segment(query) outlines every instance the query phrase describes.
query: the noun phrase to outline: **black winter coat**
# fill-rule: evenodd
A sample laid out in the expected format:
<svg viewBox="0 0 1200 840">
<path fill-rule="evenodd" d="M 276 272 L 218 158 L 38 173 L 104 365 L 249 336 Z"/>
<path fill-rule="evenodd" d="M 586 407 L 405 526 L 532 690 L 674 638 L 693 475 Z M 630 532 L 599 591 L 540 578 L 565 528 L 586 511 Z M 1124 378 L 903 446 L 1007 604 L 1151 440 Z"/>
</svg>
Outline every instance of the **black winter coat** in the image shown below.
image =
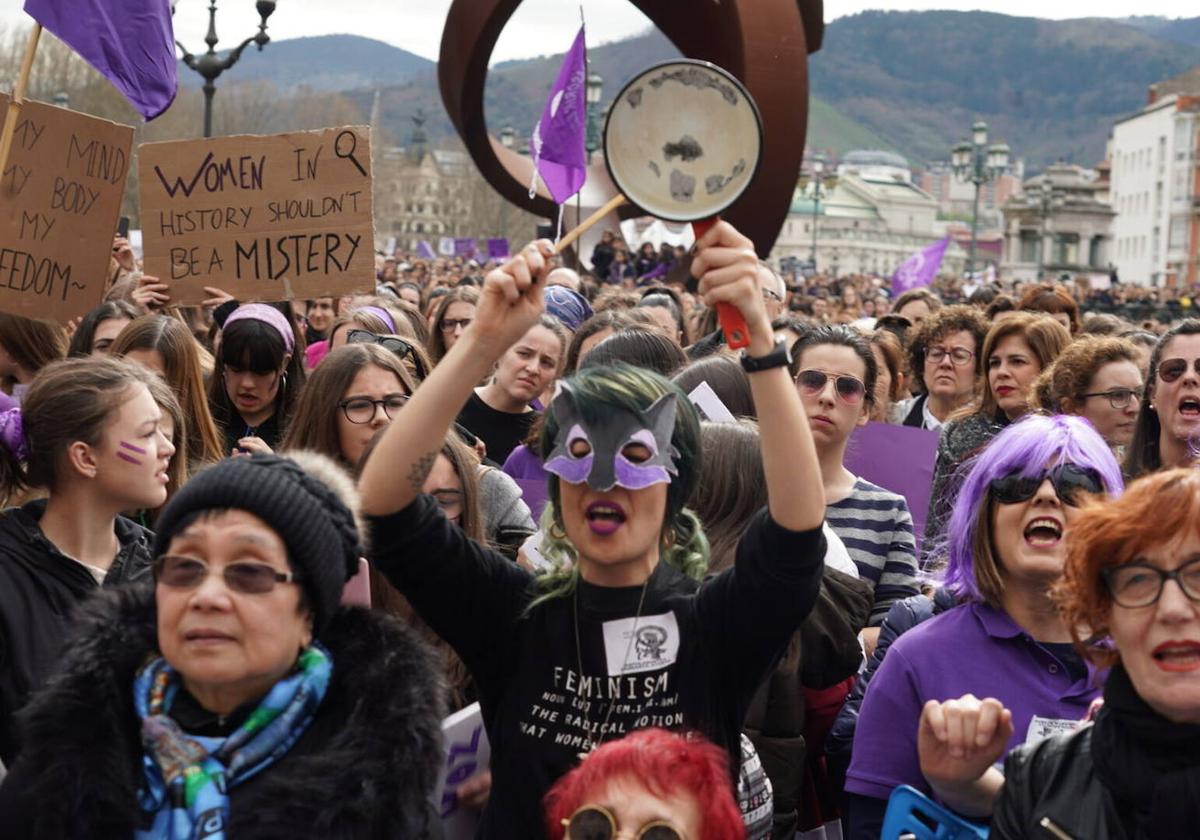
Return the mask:
<svg viewBox="0 0 1200 840">
<path fill-rule="evenodd" d="M 428 803 L 442 759 L 441 728 L 444 690 L 431 651 L 406 627 L 394 619 L 358 608 L 341 608 L 320 639 L 332 653 L 333 671 L 327 692 L 310 727 L 281 759 L 230 791 L 230 824 L 226 835 L 233 840 L 269 838 L 420 838 L 427 834 Z M 33 839 L 107 840 L 132 837 L 139 820 L 137 792 L 141 784 L 142 751 L 132 689 L 135 672 L 157 648 L 152 589 L 140 586 L 110 590 L 88 601 L 81 613 L 73 645 L 57 675 L 32 699 L 20 718 L 25 747 L 0 790 L 0 823 L 6 840 Z"/>
<path fill-rule="evenodd" d="M 1096 775 L 1091 753 L 1093 727 L 1088 725 L 1068 734 L 1049 737 L 1031 745 L 1016 748 L 1009 753 L 1005 761 L 1005 782 L 994 808 L 990 836 L 994 840 L 1015 840 L 1032 837 L 1063 837 L 1082 840 L 1122 840 L 1135 836 L 1127 831 L 1113 798 Z M 1046 826 L 1047 821 L 1058 831 L 1052 831 Z"/>
<path fill-rule="evenodd" d="M 62 643 L 70 628 L 70 617 L 81 601 L 99 588 L 93 576 L 83 565 L 66 556 L 45 537 L 39 524 L 47 503 L 43 499 L 0 512 L 0 759 L 11 768 L 17 749 L 13 725 L 14 715 L 58 664 Z M 105 580 L 105 587 L 150 577 L 153 534 L 130 520 L 118 516 L 115 522 L 115 531 L 120 547 Z"/>
</svg>

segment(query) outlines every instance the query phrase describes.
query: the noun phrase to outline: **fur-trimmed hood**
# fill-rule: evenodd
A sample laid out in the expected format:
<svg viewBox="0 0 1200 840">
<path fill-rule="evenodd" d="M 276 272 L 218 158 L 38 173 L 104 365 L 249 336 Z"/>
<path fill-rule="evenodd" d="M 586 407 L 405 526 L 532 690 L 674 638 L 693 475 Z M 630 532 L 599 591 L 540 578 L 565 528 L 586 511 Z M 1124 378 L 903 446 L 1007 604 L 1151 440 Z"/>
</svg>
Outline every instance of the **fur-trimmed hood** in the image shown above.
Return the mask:
<svg viewBox="0 0 1200 840">
<path fill-rule="evenodd" d="M 358 608 L 341 608 L 320 638 L 332 654 L 333 672 L 328 691 L 310 727 L 282 759 L 230 791 L 229 838 L 415 838 L 425 836 L 429 799 L 442 758 L 441 729 L 444 689 L 433 655 L 411 630 L 393 619 Z M 138 820 L 137 791 L 142 781 L 139 722 L 133 708 L 132 687 L 135 672 L 157 649 L 152 588 L 143 585 L 100 592 L 83 606 L 68 653 L 60 669 L 22 714 L 20 759 L 0 790 L 0 822 L 8 838 L 132 838 Z"/>
</svg>

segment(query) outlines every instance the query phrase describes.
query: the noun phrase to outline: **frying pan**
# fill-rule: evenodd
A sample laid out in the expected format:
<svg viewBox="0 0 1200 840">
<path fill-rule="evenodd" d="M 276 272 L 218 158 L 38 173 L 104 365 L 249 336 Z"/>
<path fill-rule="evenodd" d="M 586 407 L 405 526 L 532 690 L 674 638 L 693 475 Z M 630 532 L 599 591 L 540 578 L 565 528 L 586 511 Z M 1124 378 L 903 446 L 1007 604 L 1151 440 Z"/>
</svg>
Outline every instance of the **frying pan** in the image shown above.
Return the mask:
<svg viewBox="0 0 1200 840">
<path fill-rule="evenodd" d="M 568 246 L 589 227 L 622 204 L 631 203 L 649 215 L 670 221 L 691 222 L 698 240 L 742 194 L 753 180 L 761 157 L 763 134 L 761 116 L 750 94 L 736 77 L 712 63 L 687 58 L 656 64 L 631 79 L 611 103 L 604 130 L 605 165 L 620 193 L 559 241 L 556 252 Z M 722 303 L 717 306 L 719 319 L 730 348 L 747 347 L 749 340 L 744 318 L 733 305 Z"/>
</svg>

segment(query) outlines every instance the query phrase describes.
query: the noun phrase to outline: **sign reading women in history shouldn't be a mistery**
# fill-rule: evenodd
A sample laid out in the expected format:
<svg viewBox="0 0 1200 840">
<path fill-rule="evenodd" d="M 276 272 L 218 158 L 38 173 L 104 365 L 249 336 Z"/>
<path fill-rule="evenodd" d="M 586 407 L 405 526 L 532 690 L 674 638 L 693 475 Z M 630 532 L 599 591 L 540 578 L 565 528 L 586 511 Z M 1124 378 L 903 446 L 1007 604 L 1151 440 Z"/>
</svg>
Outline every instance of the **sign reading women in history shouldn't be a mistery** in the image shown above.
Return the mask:
<svg viewBox="0 0 1200 840">
<path fill-rule="evenodd" d="M 170 284 L 173 304 L 196 304 L 210 296 L 203 287 L 217 287 L 243 301 L 269 301 L 370 292 L 374 283 L 374 256 L 370 127 L 353 126 L 267 136 L 240 136 L 145 144 L 139 147 L 139 186 L 146 273 Z"/>
</svg>

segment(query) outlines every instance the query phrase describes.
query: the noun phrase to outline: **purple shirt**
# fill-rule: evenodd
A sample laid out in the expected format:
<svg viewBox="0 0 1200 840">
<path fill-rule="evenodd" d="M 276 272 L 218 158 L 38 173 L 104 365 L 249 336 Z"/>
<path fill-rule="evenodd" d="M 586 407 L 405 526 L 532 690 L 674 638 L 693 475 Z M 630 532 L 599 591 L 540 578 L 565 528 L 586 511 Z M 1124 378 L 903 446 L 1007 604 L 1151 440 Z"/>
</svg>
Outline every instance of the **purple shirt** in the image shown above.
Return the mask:
<svg viewBox="0 0 1200 840">
<path fill-rule="evenodd" d="M 1012 711 L 1014 732 L 1007 750 L 1025 743 L 1033 717 L 1067 721 L 1082 721 L 1092 700 L 1100 694 L 1104 678 L 1089 665 L 1087 678 L 1073 682 L 1063 664 L 1035 641 L 1002 610 L 975 602 L 957 606 L 909 630 L 893 642 L 866 691 L 855 735 L 845 791 L 886 800 L 897 785 L 908 784 L 927 794 L 932 791 L 920 771 L 917 747 L 918 726 L 922 707 L 929 700 L 946 701 L 970 693 L 980 698 L 995 697 Z"/>
</svg>

